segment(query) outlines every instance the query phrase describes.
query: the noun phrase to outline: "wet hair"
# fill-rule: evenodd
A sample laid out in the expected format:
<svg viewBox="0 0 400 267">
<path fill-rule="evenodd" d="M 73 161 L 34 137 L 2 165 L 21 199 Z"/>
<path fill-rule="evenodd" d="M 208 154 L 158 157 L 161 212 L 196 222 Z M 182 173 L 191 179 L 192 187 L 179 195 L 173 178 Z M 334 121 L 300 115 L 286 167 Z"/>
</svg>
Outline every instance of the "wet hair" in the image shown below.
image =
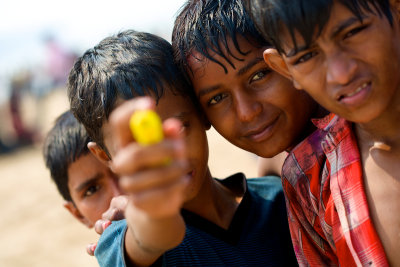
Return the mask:
<svg viewBox="0 0 400 267">
<path fill-rule="evenodd" d="M 385 15 L 389 22 L 392 23 L 392 15 L 390 9 L 390 4 L 388 0 L 247 0 L 246 7 L 250 12 L 255 24 L 265 38 L 277 49 L 280 54 L 284 53 L 281 38 L 282 30 L 286 28 L 291 36 L 296 52 L 298 48 L 294 33 L 298 32 L 304 40 L 307 47 L 310 46 L 315 35 L 319 36 L 329 19 L 331 11 L 334 1 L 341 4 L 347 8 L 362 21 L 362 17 L 366 12 L 377 14 L 380 16 Z"/>
<path fill-rule="evenodd" d="M 107 121 L 111 112 L 115 107 L 117 100 L 125 100 L 147 95 L 153 96 L 157 101 L 163 96 L 163 92 L 167 88 L 175 94 L 193 97 L 188 94 L 191 90 L 186 89 L 189 85 L 174 63 L 171 44 L 162 38 L 149 33 L 127 30 L 106 38 L 93 48 L 86 51 L 76 62 L 70 72 L 68 82 L 68 96 L 73 114 L 85 127 L 90 137 L 108 153 L 103 141 L 102 124 Z"/>
<path fill-rule="evenodd" d="M 240 0 L 188 0 L 181 8 L 179 13 L 175 21 L 172 36 L 172 43 L 175 59 L 177 63 L 184 72 L 191 71 L 188 64 L 188 58 L 193 51 L 198 52 L 206 58 L 218 64 L 227 72 L 224 62 L 217 61 L 211 54 L 214 53 L 222 57 L 226 62 L 234 68 L 234 64 L 228 59 L 229 55 L 239 60 L 243 60 L 242 58 L 238 58 L 229 50 L 228 41 L 232 40 L 235 48 L 241 55 L 245 56 L 250 51 L 244 51 L 240 48 L 237 40 L 237 36 L 242 36 L 254 45 L 260 47 L 269 45 L 260 34 L 253 23 L 249 15 L 244 7 L 244 3 Z"/>
<path fill-rule="evenodd" d="M 52 179 L 55 183 L 59 192 L 64 199 L 71 202 L 72 200 L 68 186 L 68 170 L 69 166 L 81 157 L 88 154 L 89 152 L 87 145 L 90 140 L 88 135 L 83 125 L 79 123 L 70 111 L 66 111 L 56 119 L 55 124 L 48 133 L 45 139 L 43 147 L 43 155 L 46 167 L 48 168 Z"/>
</svg>

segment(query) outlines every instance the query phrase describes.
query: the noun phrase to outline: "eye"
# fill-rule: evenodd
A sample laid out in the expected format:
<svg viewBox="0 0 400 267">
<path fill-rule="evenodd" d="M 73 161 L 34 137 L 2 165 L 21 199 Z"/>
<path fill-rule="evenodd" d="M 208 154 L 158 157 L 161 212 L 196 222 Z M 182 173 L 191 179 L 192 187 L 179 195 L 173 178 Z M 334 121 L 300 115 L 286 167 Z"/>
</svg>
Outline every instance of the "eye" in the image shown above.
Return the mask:
<svg viewBox="0 0 400 267">
<path fill-rule="evenodd" d="M 218 94 L 212 97 L 207 103 L 208 106 L 216 105 L 217 104 L 222 100 L 227 97 L 227 95 L 223 93 L 219 94 Z"/>
<path fill-rule="evenodd" d="M 84 197 L 89 197 L 93 195 L 94 194 L 99 191 L 100 187 L 100 185 L 93 185 L 91 186 L 90 186 L 86 189 L 84 193 Z"/>
<path fill-rule="evenodd" d="M 343 39 L 346 39 L 355 35 L 366 28 L 367 28 L 367 25 L 362 25 L 362 26 L 351 29 L 350 31 L 346 33 Z"/>
<path fill-rule="evenodd" d="M 263 70 L 256 72 L 251 78 L 250 82 L 254 82 L 260 80 L 266 76 L 272 71 L 268 69 L 263 69 Z"/>
<path fill-rule="evenodd" d="M 316 51 L 312 51 L 304 54 L 295 61 L 295 65 L 298 64 L 304 63 L 314 57 L 318 54 Z"/>
<path fill-rule="evenodd" d="M 190 126 L 190 122 L 188 121 L 182 121 L 182 124 L 184 128 L 189 128 Z"/>
</svg>

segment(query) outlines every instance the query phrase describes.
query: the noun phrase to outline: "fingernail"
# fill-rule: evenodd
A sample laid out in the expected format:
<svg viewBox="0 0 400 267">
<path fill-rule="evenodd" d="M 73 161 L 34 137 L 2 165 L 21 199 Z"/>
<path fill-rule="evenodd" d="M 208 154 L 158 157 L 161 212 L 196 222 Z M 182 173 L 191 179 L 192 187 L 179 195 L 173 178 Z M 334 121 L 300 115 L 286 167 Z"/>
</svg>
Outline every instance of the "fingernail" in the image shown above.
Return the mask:
<svg viewBox="0 0 400 267">
<path fill-rule="evenodd" d="M 111 221 L 106 221 L 102 223 L 102 227 L 104 231 L 110 224 L 111 226 Z"/>
<path fill-rule="evenodd" d="M 94 253 L 97 246 L 97 244 L 92 244 L 90 248 L 93 253 Z"/>
</svg>

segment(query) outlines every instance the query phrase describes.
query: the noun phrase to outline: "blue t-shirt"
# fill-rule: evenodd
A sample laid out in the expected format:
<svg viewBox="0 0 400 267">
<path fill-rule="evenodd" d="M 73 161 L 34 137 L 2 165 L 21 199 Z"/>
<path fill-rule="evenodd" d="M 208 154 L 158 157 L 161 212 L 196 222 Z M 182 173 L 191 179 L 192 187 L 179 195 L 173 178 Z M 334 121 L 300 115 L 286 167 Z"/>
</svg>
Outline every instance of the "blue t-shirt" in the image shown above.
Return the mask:
<svg viewBox="0 0 400 267">
<path fill-rule="evenodd" d="M 280 178 L 272 176 L 249 179 L 245 179 L 244 175 L 240 173 L 219 181 L 232 190 L 242 190 L 247 188 L 228 229 L 226 230 L 203 218 L 198 215 L 183 209 L 182 214 L 186 224 L 186 233 L 184 239 L 180 245 L 166 252 L 154 265 L 159 266 L 292 266 L 298 266 L 294 253 L 290 237 L 283 193 Z M 94 254 L 101 266 L 126 266 L 124 258 L 124 237 L 126 229 L 126 220 L 111 223 L 101 236 Z"/>
</svg>

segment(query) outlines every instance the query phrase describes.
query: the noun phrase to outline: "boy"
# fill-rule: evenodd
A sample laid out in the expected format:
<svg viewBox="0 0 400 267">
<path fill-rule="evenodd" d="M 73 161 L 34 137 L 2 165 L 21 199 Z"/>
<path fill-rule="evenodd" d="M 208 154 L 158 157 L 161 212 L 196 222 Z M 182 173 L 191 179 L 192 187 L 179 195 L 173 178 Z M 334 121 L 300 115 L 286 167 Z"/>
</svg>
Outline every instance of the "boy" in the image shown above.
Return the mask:
<svg viewBox="0 0 400 267">
<path fill-rule="evenodd" d="M 117 182 L 116 176 L 111 172 L 109 168 L 96 159 L 89 151 L 88 146 L 92 147 L 96 145 L 91 142 L 83 126 L 78 122 L 70 111 L 66 111 L 56 119 L 55 125 L 48 133 L 44 141 L 43 154 L 46 166 L 49 169 L 52 179 L 55 183 L 59 192 L 65 201 L 64 206 L 76 219 L 90 228 L 94 226 L 95 222 L 101 218 L 103 213 L 108 209 L 112 198 L 121 194 Z"/>
<path fill-rule="evenodd" d="M 145 266 L 155 264 L 196 266 L 236 265 L 241 266 L 268 265 L 296 265 L 295 260 L 292 256 L 292 244 L 287 237 L 285 205 L 276 178 L 244 179 L 244 175 L 238 174 L 222 180 L 213 179 L 207 167 L 208 147 L 205 132 L 210 126 L 198 112 L 185 80 L 174 64 L 171 44 L 159 37 L 149 34 L 132 31 L 127 31 L 105 39 L 78 59 L 69 76 L 68 93 L 72 110 L 77 118 L 83 123 L 94 140 L 100 145 L 95 152 L 98 157 L 112 165 L 113 170 L 120 175 L 119 184 L 130 199 L 125 211 L 126 221 L 115 222 L 106 229 L 99 240 L 95 254 L 101 266 L 123 266 L 131 264 Z M 130 115 L 137 109 L 155 109 L 164 121 L 165 140 L 156 145 L 143 147 L 135 143 L 131 136 L 128 125 Z M 145 99 L 125 100 L 144 95 L 150 96 L 155 102 Z M 158 164 L 167 157 L 171 160 L 169 164 Z"/>
<path fill-rule="evenodd" d="M 264 61 L 262 55 L 263 51 L 270 46 L 259 34 L 240 0 L 226 0 L 222 1 L 202 0 L 189 0 L 184 6 L 175 21 L 172 39 L 175 57 L 178 64 L 190 80 L 202 109 L 213 127 L 225 138 L 234 145 L 265 158 L 275 157 L 274 160 L 268 160 L 269 168 L 263 171 L 278 173 L 283 163 L 284 155 L 278 155 L 294 146 L 315 129 L 309 118 L 318 116 L 321 111 L 316 103 L 304 92 L 296 90 L 288 79 L 271 70 Z"/>
<path fill-rule="evenodd" d="M 349 265 L 400 266 L 399 246 L 400 217 L 397 212 L 400 208 L 400 188 L 399 179 L 400 167 L 399 130 L 400 79 L 398 74 L 400 70 L 400 24 L 399 19 L 400 1 L 357 0 L 353 1 L 291 1 L 253 0 L 249 4 L 259 28 L 276 48 L 265 51 L 265 58 L 271 67 L 291 78 L 298 89 L 304 89 L 318 102 L 337 116 L 332 114 L 318 123 L 319 130 L 293 150 L 283 169 L 284 190 L 289 204 L 291 232 L 298 260 L 304 265 Z"/>
</svg>

